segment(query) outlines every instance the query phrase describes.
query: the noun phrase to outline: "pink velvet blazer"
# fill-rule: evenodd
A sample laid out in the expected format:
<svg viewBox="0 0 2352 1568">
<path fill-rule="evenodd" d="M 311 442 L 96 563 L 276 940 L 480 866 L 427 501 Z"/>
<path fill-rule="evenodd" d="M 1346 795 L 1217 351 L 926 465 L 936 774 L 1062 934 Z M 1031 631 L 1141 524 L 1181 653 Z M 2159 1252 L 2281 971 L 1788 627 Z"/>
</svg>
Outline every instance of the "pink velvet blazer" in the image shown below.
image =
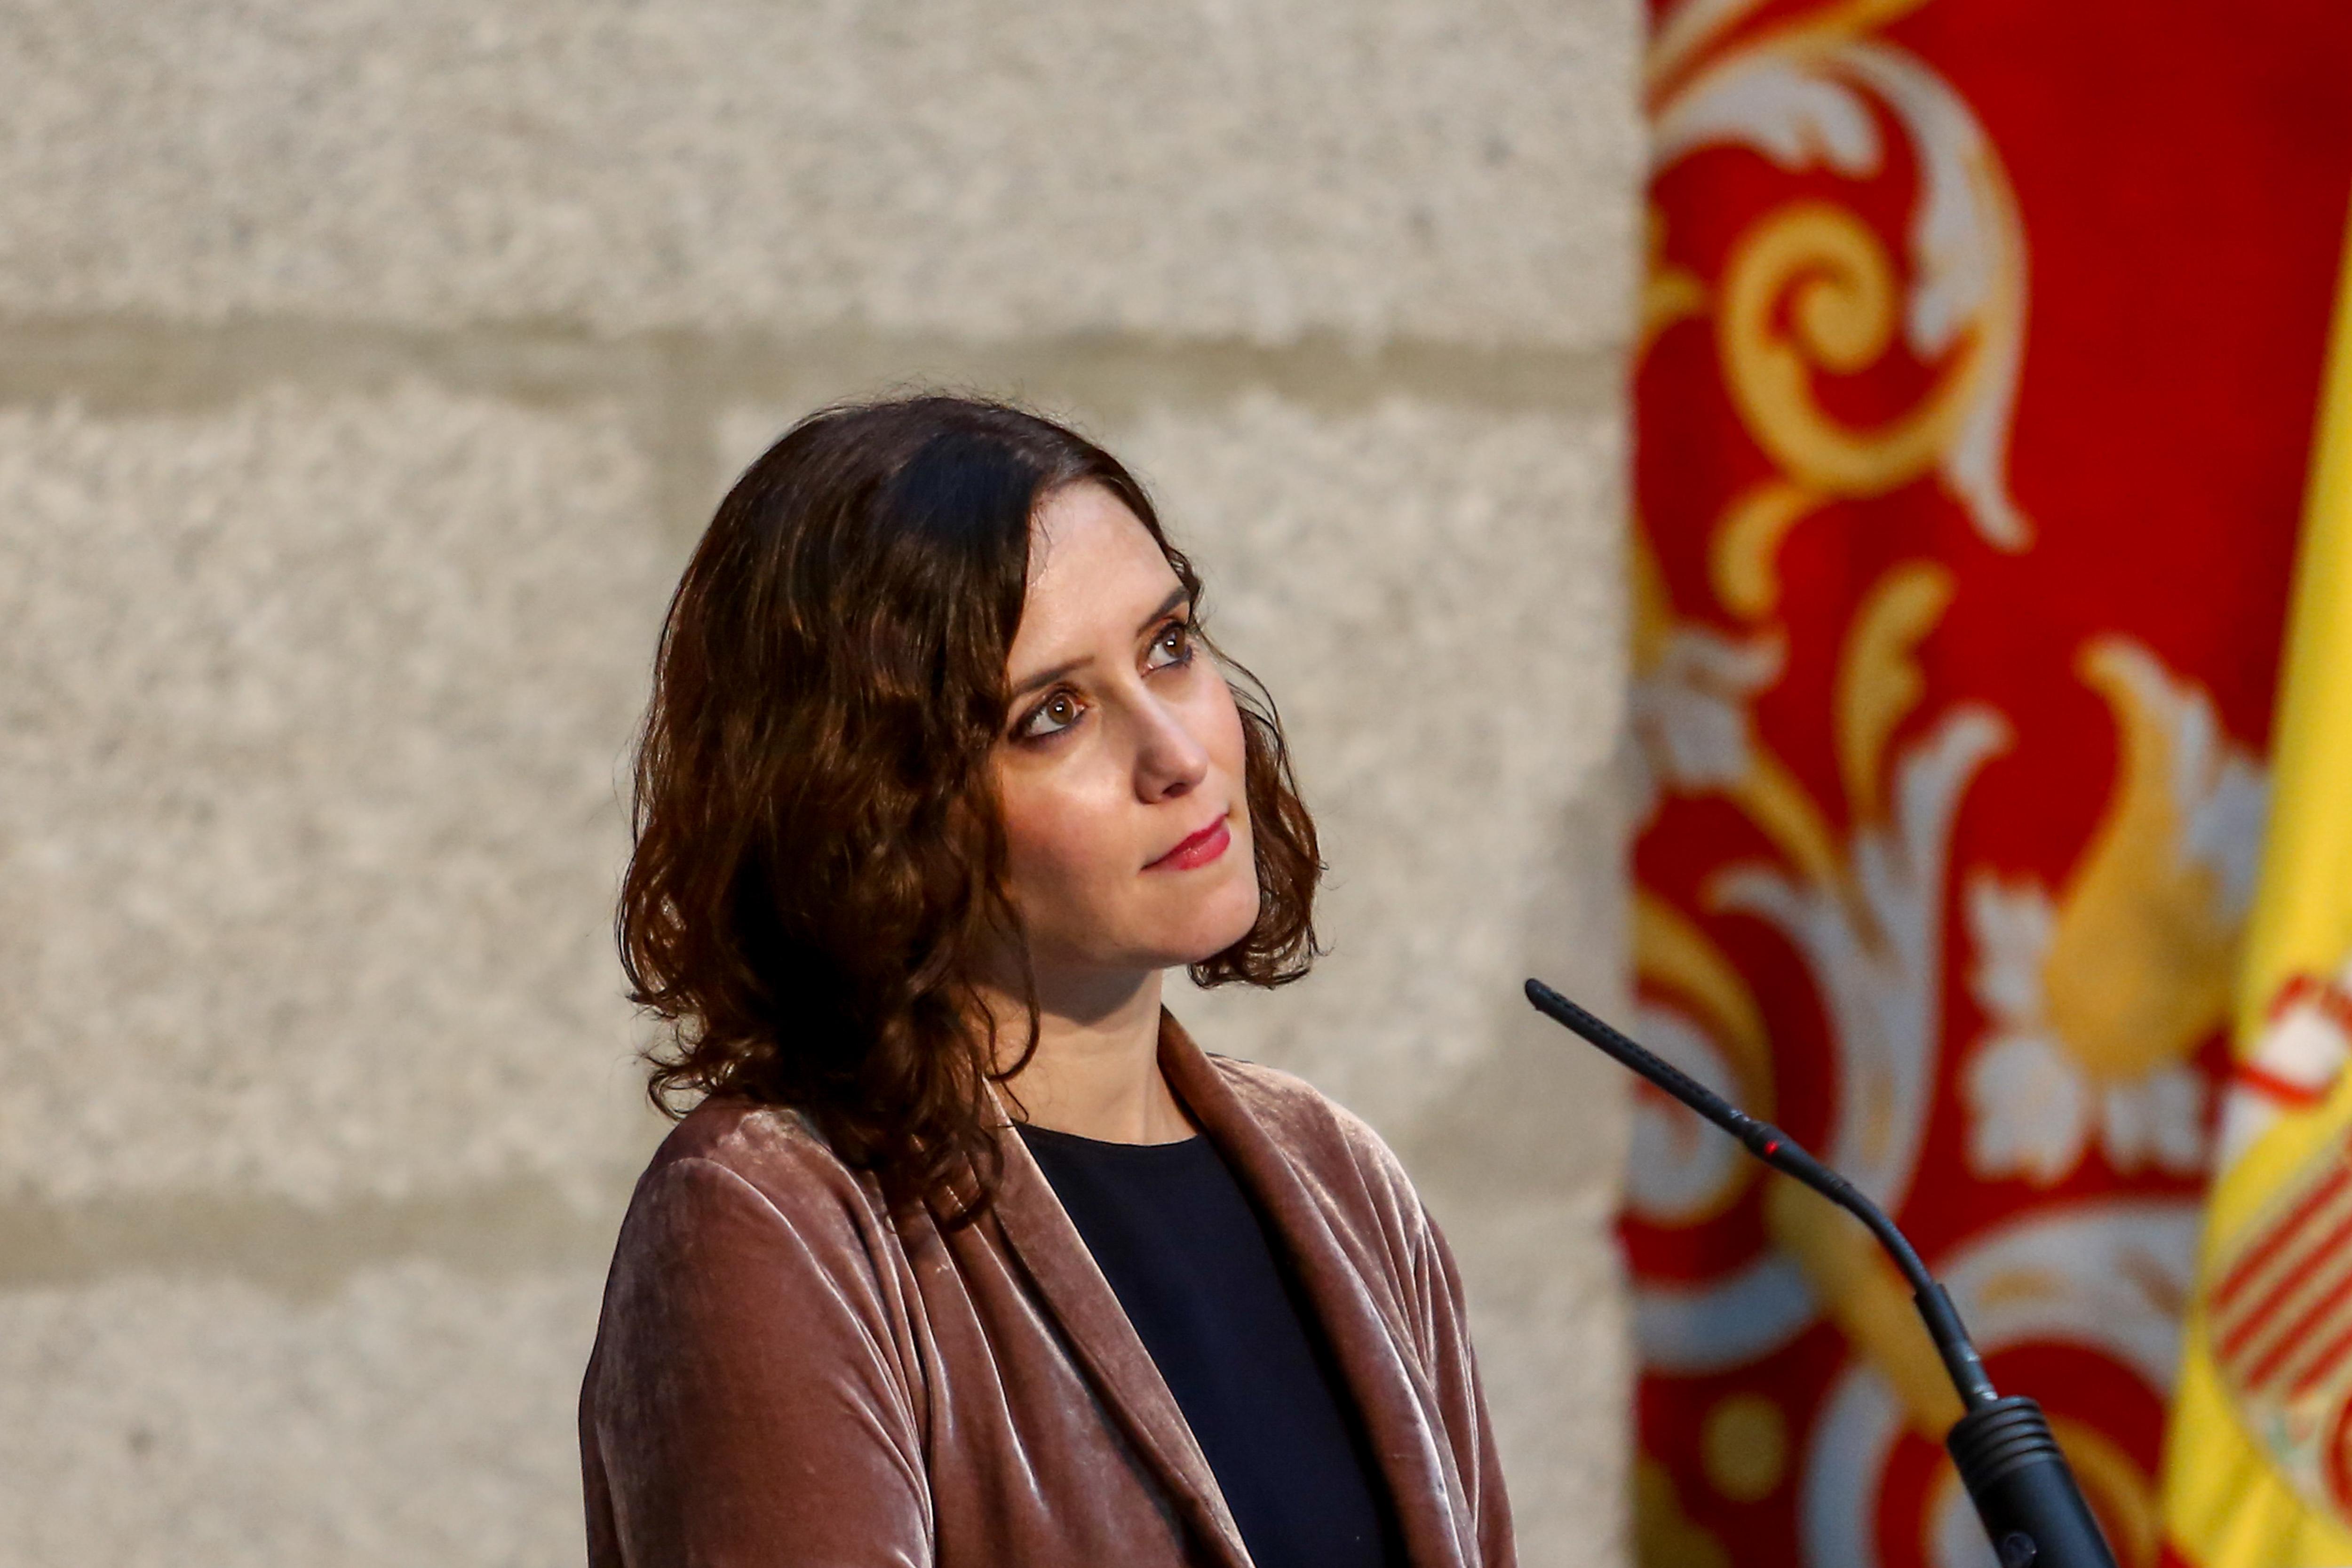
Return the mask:
<svg viewBox="0 0 2352 1568">
<path fill-rule="evenodd" d="M 926 1213 L 889 1219 L 872 1177 L 849 1171 L 797 1113 L 714 1099 L 673 1129 L 637 1185 L 617 1243 L 579 1410 L 591 1568 L 1151 1568 L 1185 1563 L 1248 1568 L 1249 1559 L 1209 1467 L 1155 1366 L 1021 1139 L 1003 1130 L 1004 1179 L 994 1209 L 971 1227 L 947 1234 Z M 1414 1568 L 1514 1568 L 1510 1519 L 1452 1255 L 1396 1159 L 1370 1127 L 1290 1074 L 1203 1051 L 1163 1012 L 1159 1058 L 1171 1085 L 1265 1210 L 1295 1266 L 1369 1433 Z"/>
</svg>

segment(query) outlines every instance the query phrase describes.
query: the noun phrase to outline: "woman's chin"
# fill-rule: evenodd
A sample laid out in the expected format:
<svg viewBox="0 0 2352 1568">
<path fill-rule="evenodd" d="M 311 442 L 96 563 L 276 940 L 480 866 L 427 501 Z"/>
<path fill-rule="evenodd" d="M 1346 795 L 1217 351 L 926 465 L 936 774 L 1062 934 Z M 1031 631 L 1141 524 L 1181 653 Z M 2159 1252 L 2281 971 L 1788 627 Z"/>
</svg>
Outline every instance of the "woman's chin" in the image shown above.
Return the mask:
<svg viewBox="0 0 2352 1568">
<path fill-rule="evenodd" d="M 1182 955 L 1171 960 L 1171 964 L 1190 965 L 1201 963 L 1227 951 L 1245 938 L 1255 925 L 1259 906 L 1254 885 L 1246 900 L 1229 900 L 1229 907 L 1204 913 L 1204 918 L 1192 925 L 1181 939 L 1171 943 L 1171 949 Z"/>
<path fill-rule="evenodd" d="M 1038 961 L 1045 967 L 1057 967 L 1056 959 L 1078 970 L 1093 972 L 1160 970 L 1200 963 L 1229 950 L 1248 936 L 1259 917 L 1260 899 L 1254 877 L 1204 889 L 1181 900 L 1163 897 L 1150 905 L 1069 919 L 1039 933 Z"/>
</svg>

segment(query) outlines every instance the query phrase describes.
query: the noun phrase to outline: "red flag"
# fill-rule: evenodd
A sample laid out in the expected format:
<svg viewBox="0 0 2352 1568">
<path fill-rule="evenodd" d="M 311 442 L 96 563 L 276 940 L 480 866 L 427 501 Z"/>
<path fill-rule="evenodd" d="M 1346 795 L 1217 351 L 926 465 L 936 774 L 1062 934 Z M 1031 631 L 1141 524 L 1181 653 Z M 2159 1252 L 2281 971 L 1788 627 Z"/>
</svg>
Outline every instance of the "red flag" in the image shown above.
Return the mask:
<svg viewBox="0 0 2352 1568">
<path fill-rule="evenodd" d="M 1649 813 L 1636 852 L 1641 1037 L 1837 1163 L 1897 1215 L 1976 1329 L 1997 1382 L 2042 1400 L 2126 1568 L 2158 1553 L 2156 1474 L 2194 1257 L 2234 963 L 2260 850 L 2271 696 L 2352 158 L 2352 10 L 2331 0 L 2051 5 L 2025 0 L 1679 0 L 1654 16 L 1652 258 L 1638 369 L 1636 724 Z M 1895 1277 L 1859 1230 L 1666 1105 L 1641 1103 L 1625 1225 L 1641 1343 L 1639 1507 L 1643 1560 L 1687 1564 L 1980 1563 L 1988 1554 L 1939 1446 L 1957 1407 Z"/>
</svg>

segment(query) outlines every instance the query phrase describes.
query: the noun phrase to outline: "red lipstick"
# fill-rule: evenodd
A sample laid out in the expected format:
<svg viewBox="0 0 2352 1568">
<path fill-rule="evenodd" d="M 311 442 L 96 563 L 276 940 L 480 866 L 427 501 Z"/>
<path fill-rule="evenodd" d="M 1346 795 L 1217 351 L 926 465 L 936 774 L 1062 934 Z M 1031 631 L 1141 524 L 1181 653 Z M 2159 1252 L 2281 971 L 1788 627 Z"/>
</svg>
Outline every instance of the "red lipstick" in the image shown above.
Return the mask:
<svg viewBox="0 0 2352 1568">
<path fill-rule="evenodd" d="M 1184 839 L 1165 854 L 1147 866 L 1146 870 L 1162 869 L 1180 870 L 1206 866 L 1220 858 L 1230 845 L 1231 836 L 1225 818 L 1221 817 L 1207 826 Z"/>
</svg>

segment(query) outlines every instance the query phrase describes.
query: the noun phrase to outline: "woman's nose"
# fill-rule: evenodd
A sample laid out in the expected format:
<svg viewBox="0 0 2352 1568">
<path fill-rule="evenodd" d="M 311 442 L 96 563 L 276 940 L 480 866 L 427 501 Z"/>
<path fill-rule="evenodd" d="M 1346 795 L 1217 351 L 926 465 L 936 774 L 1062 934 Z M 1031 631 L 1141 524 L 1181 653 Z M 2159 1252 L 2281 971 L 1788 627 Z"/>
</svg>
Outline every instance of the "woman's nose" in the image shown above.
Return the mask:
<svg viewBox="0 0 2352 1568">
<path fill-rule="evenodd" d="M 1188 792 L 1205 778 L 1210 763 L 1209 754 L 1184 722 L 1181 712 L 1157 702 L 1146 703 L 1142 715 L 1136 763 L 1138 792 L 1146 800 L 1170 798 Z"/>
</svg>

